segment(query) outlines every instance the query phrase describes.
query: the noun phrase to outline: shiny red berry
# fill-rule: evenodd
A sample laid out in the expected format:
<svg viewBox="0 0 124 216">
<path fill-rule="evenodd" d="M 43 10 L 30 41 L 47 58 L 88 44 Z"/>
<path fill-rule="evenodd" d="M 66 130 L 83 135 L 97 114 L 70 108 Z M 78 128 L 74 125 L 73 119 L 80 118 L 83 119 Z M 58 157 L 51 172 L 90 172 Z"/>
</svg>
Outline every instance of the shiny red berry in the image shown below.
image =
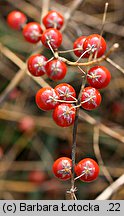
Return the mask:
<svg viewBox="0 0 124 216">
<path fill-rule="evenodd" d="M 45 87 L 43 88 L 42 88 L 37 92 L 36 97 L 36 103 L 39 108 L 45 111 L 53 109 L 59 104 L 56 100 L 60 99 L 59 98 L 59 95 L 57 91 L 50 87 Z"/>
<path fill-rule="evenodd" d="M 63 104 L 59 104 L 58 107 L 57 105 L 53 112 L 53 119 L 57 125 L 63 127 L 67 127 L 73 124 L 74 123 L 75 115 L 75 109 L 72 104 L 65 103 L 61 103 Z"/>
<path fill-rule="evenodd" d="M 66 157 L 60 157 L 62 158 L 58 158 L 54 163 L 52 169 L 53 167 L 53 172 L 56 177 L 62 180 L 68 180 L 72 177 L 71 176 L 72 162 L 70 158 Z"/>
<path fill-rule="evenodd" d="M 87 87 L 85 88 L 84 88 L 83 92 L 82 90 L 81 105 L 82 107 L 87 110 L 91 110 L 96 108 L 100 105 L 101 101 L 101 96 L 98 90 L 92 87 Z"/>
<path fill-rule="evenodd" d="M 78 38 L 77 38 L 75 42 L 74 41 L 73 49 L 81 48 L 79 49 L 81 50 L 74 50 L 75 55 L 78 57 L 79 57 L 84 53 L 83 46 L 84 42 L 86 38 L 86 36 L 82 36 Z M 82 58 L 88 58 L 89 56 L 89 54 L 87 53 L 83 55 Z"/>
<path fill-rule="evenodd" d="M 48 49 L 49 47 L 48 43 L 49 44 L 50 44 L 53 49 L 55 49 L 59 47 L 61 45 L 62 41 L 62 36 L 61 32 L 60 32 L 56 29 L 52 28 L 48 28 L 50 29 L 45 30 L 42 35 L 41 37 L 41 41 L 45 47 L 46 46 Z"/>
<path fill-rule="evenodd" d="M 43 16 L 43 20 L 42 20 L 44 25 L 45 25 L 46 28 L 55 28 L 59 30 L 60 30 L 63 25 L 64 21 L 64 17 L 59 13 L 56 11 L 52 11 L 54 10 L 50 11 L 49 11 L 47 15 L 44 17 Z"/>
<path fill-rule="evenodd" d="M 111 75 L 109 71 L 106 67 L 102 66 L 95 66 L 93 67 L 88 71 L 87 78 L 88 83 L 93 87 L 99 89 L 105 88 L 109 83 L 111 79 Z"/>
<path fill-rule="evenodd" d="M 35 54 L 35 55 L 30 56 L 27 63 L 28 65 L 28 69 L 30 73 L 34 76 L 38 76 L 36 77 L 44 75 L 46 72 L 46 64 L 48 59 L 44 56 L 39 54 Z"/>
<path fill-rule="evenodd" d="M 76 95 L 75 89 L 70 85 L 66 83 L 60 83 L 62 84 L 58 84 L 55 88 L 55 89 L 59 94 L 60 100 L 69 101 L 75 101 Z"/>
<path fill-rule="evenodd" d="M 15 10 L 15 11 L 10 12 L 7 17 L 7 22 L 10 27 L 16 30 L 20 30 L 25 24 L 27 22 L 27 18 L 26 17 L 22 12 L 18 11 Z"/>
<path fill-rule="evenodd" d="M 94 180 L 98 177 L 99 172 L 99 168 L 98 164 L 92 159 L 90 158 L 86 158 L 82 160 L 75 166 L 75 172 L 77 176 L 80 176 L 80 180 L 86 182 L 90 182 Z"/>
<path fill-rule="evenodd" d="M 92 54 L 93 52 L 93 56 L 95 55 L 96 51 L 98 52 L 97 55 L 97 57 L 100 57 L 105 53 L 106 49 L 106 43 L 103 37 L 97 34 L 93 34 L 89 36 L 88 36 L 84 42 L 83 45 L 84 52 L 85 51 L 91 48 L 91 51 L 89 51 L 89 56 L 91 52 Z"/>
<path fill-rule="evenodd" d="M 39 23 L 35 22 L 31 22 L 26 25 L 25 26 L 23 29 L 23 35 L 26 40 L 31 43 L 36 43 L 40 41 L 41 36 L 42 32 L 43 32 L 41 27 Z"/>
<path fill-rule="evenodd" d="M 47 63 L 46 68 L 47 69 L 46 72 L 49 78 L 55 81 L 56 81 L 60 80 L 64 78 L 66 74 L 67 68 L 65 63 L 57 59 L 55 59 Z"/>
<path fill-rule="evenodd" d="M 43 183 L 47 178 L 47 174 L 46 176 L 45 172 L 36 170 L 37 171 L 32 171 L 30 172 L 28 177 L 29 181 L 37 185 L 39 185 Z"/>
</svg>

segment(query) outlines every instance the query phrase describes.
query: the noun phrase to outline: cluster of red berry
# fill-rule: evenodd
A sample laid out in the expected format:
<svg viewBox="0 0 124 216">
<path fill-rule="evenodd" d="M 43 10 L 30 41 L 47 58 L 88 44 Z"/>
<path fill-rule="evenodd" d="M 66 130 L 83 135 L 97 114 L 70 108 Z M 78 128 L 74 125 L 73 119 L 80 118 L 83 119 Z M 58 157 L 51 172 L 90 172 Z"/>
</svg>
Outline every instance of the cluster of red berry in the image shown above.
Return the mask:
<svg viewBox="0 0 124 216">
<path fill-rule="evenodd" d="M 8 23 L 12 28 L 17 29 L 23 29 L 23 34 L 26 40 L 31 43 L 36 43 L 41 41 L 43 45 L 51 50 L 54 56 L 49 60 L 44 56 L 40 54 L 36 54 L 29 57 L 28 62 L 28 69 L 30 73 L 34 76 L 41 76 L 47 74 L 49 78 L 55 81 L 61 80 L 65 77 L 67 70 L 66 61 L 63 61 L 59 54 L 58 49 L 62 42 L 62 33 L 59 31 L 62 27 L 64 23 L 64 19 L 62 15 L 55 11 L 51 11 L 44 17 L 42 21 L 46 29 L 47 30 L 43 31 L 39 23 L 33 22 L 26 24 L 27 19 L 25 15 L 18 11 L 14 11 L 9 14 L 7 19 Z M 73 124 L 75 119 L 76 110 L 78 99 L 76 99 L 76 93 L 73 87 L 67 83 L 63 83 L 58 85 L 53 89 L 52 87 L 46 87 L 42 88 L 37 92 L 36 97 L 36 103 L 40 109 L 45 110 L 43 111 L 53 110 L 53 118 L 57 125 L 63 127 L 67 127 Z M 77 105 L 87 110 L 92 110 L 96 108 L 100 105 L 101 101 L 101 96 L 99 90 L 105 87 L 109 84 L 111 77 L 110 73 L 106 67 L 97 65 L 92 67 L 86 72 L 84 72 L 87 81 L 90 86 L 86 87 L 82 90 L 80 104 Z M 105 53 L 106 49 L 106 43 L 104 39 L 101 35 L 93 34 L 89 36 L 81 36 L 75 41 L 73 46 L 73 50 L 78 59 L 76 63 L 82 58 L 87 58 L 91 57 L 94 58 L 101 57 Z M 88 182 L 93 180 L 97 177 L 99 172 L 99 168 L 96 162 L 89 158 L 85 158 L 78 163 L 75 167 L 75 172 L 80 179 Z M 70 158 L 63 157 L 56 160 L 53 165 L 53 171 L 55 175 L 59 178 L 63 180 L 67 180 L 71 177 L 72 163 Z M 57 54 L 55 57 L 55 52 Z"/>
<path fill-rule="evenodd" d="M 98 164 L 92 159 L 90 158 L 86 158 L 82 160 L 75 166 L 75 172 L 77 176 L 75 179 L 75 180 L 79 178 L 81 179 L 79 180 L 86 182 L 90 182 L 96 179 L 99 173 L 99 168 Z M 62 180 L 67 180 L 71 178 L 72 172 L 71 174 L 72 166 L 72 162 L 70 158 L 66 157 L 61 157 L 54 162 L 53 167 L 53 171 L 56 177 Z"/>
</svg>

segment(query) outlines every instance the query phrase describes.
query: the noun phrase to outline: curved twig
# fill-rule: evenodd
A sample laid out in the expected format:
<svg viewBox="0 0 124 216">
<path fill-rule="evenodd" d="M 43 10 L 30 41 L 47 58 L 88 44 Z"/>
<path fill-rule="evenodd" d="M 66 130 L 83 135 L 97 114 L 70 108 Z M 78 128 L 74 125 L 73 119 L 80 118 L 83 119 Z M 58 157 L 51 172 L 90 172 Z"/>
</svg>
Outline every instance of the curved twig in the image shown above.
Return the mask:
<svg viewBox="0 0 124 216">
<path fill-rule="evenodd" d="M 104 164 L 104 162 L 102 158 L 99 146 L 99 136 L 100 138 L 99 130 L 100 130 L 98 126 L 94 126 L 93 139 L 93 144 L 94 152 L 100 166 L 101 168 L 102 166 L 102 171 L 104 175 L 110 184 L 114 181 L 113 180 L 107 168 Z"/>
<path fill-rule="evenodd" d="M 95 199 L 98 200 L 105 200 L 110 199 L 111 195 L 117 191 L 123 184 L 124 186 L 124 174 L 122 175 L 108 187 Z"/>
</svg>

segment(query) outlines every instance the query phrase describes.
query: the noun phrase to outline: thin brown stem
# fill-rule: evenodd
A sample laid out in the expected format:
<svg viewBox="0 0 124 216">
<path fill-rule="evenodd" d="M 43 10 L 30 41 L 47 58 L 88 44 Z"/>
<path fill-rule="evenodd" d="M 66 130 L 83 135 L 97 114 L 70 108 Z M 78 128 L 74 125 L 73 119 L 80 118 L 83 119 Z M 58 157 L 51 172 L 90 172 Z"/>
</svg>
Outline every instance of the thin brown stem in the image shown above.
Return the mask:
<svg viewBox="0 0 124 216">
<path fill-rule="evenodd" d="M 76 62 L 77 64 L 80 60 L 86 53 L 91 52 L 92 52 L 92 48 L 90 48 L 88 49 L 82 53 L 80 57 L 79 57 Z"/>
<path fill-rule="evenodd" d="M 113 180 L 108 170 L 104 164 L 101 154 L 99 144 L 99 139 L 100 135 L 99 132 L 99 128 L 98 126 L 94 126 L 93 140 L 93 144 L 94 152 L 99 164 L 102 168 L 102 171 L 104 175 L 110 184 L 114 181 Z"/>
<path fill-rule="evenodd" d="M 84 2 L 86 1 L 84 0 L 73 0 L 73 3 L 72 1 L 71 5 L 67 11 L 64 15 L 65 19 L 65 22 L 61 30 L 63 32 L 65 30 L 68 23 L 71 18 L 72 14 L 74 14 L 75 10 Z"/>
<path fill-rule="evenodd" d="M 78 125 L 79 113 L 79 109 L 81 102 L 81 94 L 82 90 L 84 87 L 84 83 L 82 83 L 82 84 L 78 98 L 78 100 L 76 106 L 76 111 L 74 124 L 73 129 L 73 133 L 72 138 L 73 136 L 72 151 L 72 156 L 71 154 L 72 162 L 72 169 L 71 184 L 71 188 L 70 190 L 71 194 L 71 198 L 74 199 L 74 196 L 75 192 L 74 194 L 75 184 L 75 179 L 74 181 L 75 174 L 74 170 L 75 168 L 76 152 L 76 145 L 77 131 Z"/>
<path fill-rule="evenodd" d="M 100 35 L 101 36 L 98 44 L 98 47 L 95 53 L 94 59 L 98 58 L 97 57 L 98 52 L 100 45 L 101 41 L 101 37 L 102 37 L 105 24 L 107 12 L 108 7 L 108 3 L 109 2 L 105 3 L 104 13 L 103 14 L 102 25 Z"/>
<path fill-rule="evenodd" d="M 56 99 L 52 97 L 50 97 L 53 101 L 63 103 L 70 103 L 70 104 L 78 102 L 77 101 L 76 97 L 74 102 L 74 100 L 72 101 L 62 100 Z"/>
<path fill-rule="evenodd" d="M 77 132 L 78 124 L 79 116 L 79 112 L 81 104 L 81 100 L 82 92 L 85 86 L 86 82 L 86 79 L 87 71 L 84 78 L 82 81 L 82 83 L 78 97 L 76 110 L 74 125 L 73 130 L 73 136 L 72 151 L 72 171 L 71 184 L 71 188 L 72 192 L 74 191 L 75 187 L 75 173 L 74 169 L 75 169 L 76 149 L 77 145 L 76 147 L 77 143 L 76 145 Z M 92 60 L 92 52 L 89 57 L 88 62 Z M 72 197 L 74 198 L 75 193 L 72 193 Z M 88 72 L 88 68 L 87 66 L 87 70 Z M 79 69 L 81 69 L 80 67 Z"/>
<path fill-rule="evenodd" d="M 47 43 L 53 55 L 54 57 L 55 55 L 55 53 L 51 45 L 49 40 L 48 39 Z"/>
<path fill-rule="evenodd" d="M 76 49 L 65 50 L 59 51 L 57 52 L 61 54 L 66 53 L 73 52 L 78 50 L 78 51 L 83 49 L 81 48 L 74 48 Z"/>
<path fill-rule="evenodd" d="M 83 73 L 85 77 L 86 75 L 86 73 L 79 65 L 78 68 L 81 72 L 82 73 Z"/>
<path fill-rule="evenodd" d="M 107 57 L 108 58 L 104 59 L 117 69 L 124 74 L 124 68 L 123 68 L 116 63 L 111 59 Z"/>
<path fill-rule="evenodd" d="M 106 18 L 108 7 L 109 3 L 108 5 L 108 2 L 106 2 L 105 5 L 103 17 L 102 22 L 102 26 L 100 34 L 102 37 L 103 33 L 103 32 L 105 24 Z"/>
</svg>

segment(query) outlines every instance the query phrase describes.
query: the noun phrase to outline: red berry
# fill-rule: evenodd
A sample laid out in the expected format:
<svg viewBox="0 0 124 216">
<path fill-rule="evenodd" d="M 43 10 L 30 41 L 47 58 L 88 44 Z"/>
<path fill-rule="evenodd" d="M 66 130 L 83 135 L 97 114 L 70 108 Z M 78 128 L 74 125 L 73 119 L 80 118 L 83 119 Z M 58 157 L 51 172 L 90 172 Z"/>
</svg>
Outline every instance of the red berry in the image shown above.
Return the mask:
<svg viewBox="0 0 124 216">
<path fill-rule="evenodd" d="M 55 89 L 59 94 L 60 100 L 69 101 L 75 101 L 74 98 L 76 98 L 76 93 L 73 87 L 70 85 L 66 83 L 60 83 L 62 84 L 58 84 L 55 88 Z"/>
<path fill-rule="evenodd" d="M 46 63 L 48 59 L 44 56 L 39 54 L 35 54 L 35 55 L 30 56 L 27 63 L 28 65 L 28 69 L 30 73 L 34 76 L 41 76 L 45 74 L 46 72 Z"/>
<path fill-rule="evenodd" d="M 56 177 L 62 180 L 67 180 L 71 178 L 71 174 L 72 162 L 70 158 L 66 157 L 62 157 L 60 158 L 59 158 L 54 162 L 53 167 L 53 172 Z"/>
<path fill-rule="evenodd" d="M 26 116 L 24 117 L 19 121 L 19 125 L 18 126 L 20 131 L 25 132 L 30 132 L 34 129 L 35 125 L 34 119 L 30 116 Z"/>
<path fill-rule="evenodd" d="M 56 81 L 60 80 L 64 78 L 66 74 L 67 68 L 65 63 L 59 60 L 55 59 L 47 63 L 46 68 L 47 69 L 46 72 L 49 78 L 55 81 Z"/>
<path fill-rule="evenodd" d="M 90 158 L 86 158 L 82 160 L 75 166 L 75 171 L 77 176 L 83 175 L 80 177 L 80 181 L 81 180 L 85 182 L 90 182 L 94 180 L 98 177 L 99 172 L 99 168 L 98 164 L 92 159 Z"/>
<path fill-rule="evenodd" d="M 100 105 L 101 101 L 101 96 L 98 90 L 92 87 L 88 87 L 84 88 L 84 89 L 82 93 L 81 102 L 83 102 L 81 105 L 84 109 L 89 110 L 95 109 L 96 108 Z"/>
<path fill-rule="evenodd" d="M 105 53 L 106 49 L 106 43 L 103 37 L 97 34 L 93 34 L 89 36 L 88 36 L 84 42 L 83 47 L 84 51 L 85 51 L 90 48 L 92 48 L 92 49 L 93 57 L 98 49 L 97 57 L 100 57 Z M 89 52 L 89 56 L 90 54 L 92 52 Z"/>
<path fill-rule="evenodd" d="M 44 25 L 45 25 L 46 28 L 55 28 L 59 30 L 63 26 L 64 20 L 63 16 L 59 13 L 55 11 L 49 11 L 47 15 L 42 19 L 44 20 L 42 20 Z"/>
<path fill-rule="evenodd" d="M 35 22 L 31 22 L 26 25 L 25 26 L 23 30 L 23 35 L 28 42 L 33 43 L 38 43 L 36 42 L 40 41 L 41 36 L 42 32 L 43 32 L 41 27 L 39 23 Z"/>
<path fill-rule="evenodd" d="M 26 16 L 21 12 L 19 11 L 13 11 L 9 13 L 7 17 L 7 22 L 10 27 L 14 29 L 19 30 L 24 26 L 27 20 Z"/>
<path fill-rule="evenodd" d="M 111 75 L 109 71 L 106 67 L 102 66 L 95 66 L 93 67 L 88 71 L 87 78 L 88 83 L 93 87 L 98 89 L 105 88 L 109 83 L 111 79 Z"/>
<path fill-rule="evenodd" d="M 38 185 L 42 184 L 46 179 L 47 178 L 46 174 L 42 171 L 31 171 L 29 174 L 28 178 L 30 182 L 34 183 Z"/>
<path fill-rule="evenodd" d="M 42 88 L 37 92 L 36 97 L 36 103 L 39 108 L 45 111 L 50 110 L 55 108 L 59 103 L 54 100 L 58 100 L 59 99 L 59 95 L 57 91 L 50 87 L 45 87 L 43 88 Z"/>
<path fill-rule="evenodd" d="M 84 53 L 83 46 L 84 42 L 86 38 L 86 36 L 82 36 L 78 38 L 77 38 L 75 42 L 74 41 L 73 49 L 81 48 L 81 50 L 74 50 L 75 55 L 78 57 L 79 57 Z M 89 56 L 89 54 L 87 53 L 83 55 L 82 58 L 88 58 Z"/>
<path fill-rule="evenodd" d="M 51 47 L 54 49 L 58 48 L 61 44 L 62 42 L 62 35 L 58 30 L 53 28 L 48 28 L 50 29 L 45 30 L 42 35 L 41 38 L 41 40 L 44 46 L 46 46 L 48 49 L 49 47 L 48 43 L 50 43 Z"/>
<path fill-rule="evenodd" d="M 61 126 L 62 127 L 67 127 L 73 124 L 74 123 L 75 115 L 75 109 L 72 104 L 64 103 L 61 104 L 57 106 L 56 107 L 53 112 L 53 118 L 57 125 Z"/>
</svg>

